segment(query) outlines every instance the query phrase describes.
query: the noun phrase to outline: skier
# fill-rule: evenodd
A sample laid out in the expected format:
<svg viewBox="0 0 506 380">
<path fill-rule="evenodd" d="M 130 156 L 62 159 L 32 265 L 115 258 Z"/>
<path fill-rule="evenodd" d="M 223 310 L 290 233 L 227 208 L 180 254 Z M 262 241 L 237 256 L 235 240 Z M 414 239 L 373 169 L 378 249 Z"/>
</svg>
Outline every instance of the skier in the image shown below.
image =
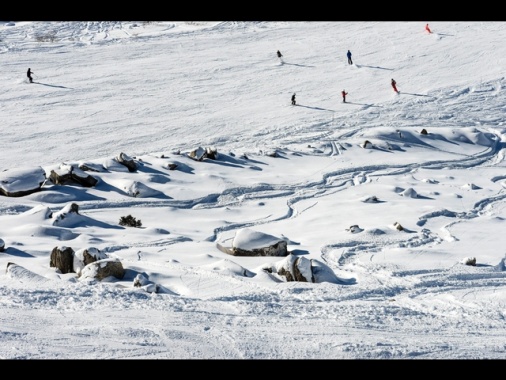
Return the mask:
<svg viewBox="0 0 506 380">
<path fill-rule="evenodd" d="M 347 102 L 346 101 L 346 96 L 348 93 L 344 91 L 346 90 L 342 90 L 341 95 L 342 93 L 343 103 Z"/>
<path fill-rule="evenodd" d="M 431 29 L 429 28 L 429 24 L 427 23 L 425 27 L 425 29 L 428 33 L 432 33 Z"/>
<path fill-rule="evenodd" d="M 353 64 L 352 57 L 351 59 L 352 54 L 350 50 L 348 50 L 347 54 L 348 62 L 351 66 Z"/>
<path fill-rule="evenodd" d="M 394 91 L 397 93 L 399 92 L 396 86 L 396 81 L 392 78 L 391 80 L 391 84 Z"/>
<path fill-rule="evenodd" d="M 31 84 L 32 82 L 33 84 L 33 79 L 31 75 L 34 74 L 31 70 L 30 67 L 27 71 L 27 76 Z"/>
<path fill-rule="evenodd" d="M 279 50 L 277 51 L 277 55 L 281 63 L 283 63 L 283 58 L 282 58 L 283 56 Z"/>
<path fill-rule="evenodd" d="M 296 105 L 296 94 L 294 93 L 291 98 L 292 105 Z"/>
</svg>

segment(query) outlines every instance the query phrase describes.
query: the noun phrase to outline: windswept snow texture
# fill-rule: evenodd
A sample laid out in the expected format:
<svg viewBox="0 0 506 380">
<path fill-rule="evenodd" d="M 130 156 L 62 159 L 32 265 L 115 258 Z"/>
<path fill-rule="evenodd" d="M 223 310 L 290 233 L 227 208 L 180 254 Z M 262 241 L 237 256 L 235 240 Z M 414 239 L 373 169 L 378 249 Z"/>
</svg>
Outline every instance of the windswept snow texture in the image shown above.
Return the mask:
<svg viewBox="0 0 506 380">
<path fill-rule="evenodd" d="M 412 22 L 0 22 L 2 146 L 0 150 L 0 187 L 13 192 L 31 188 L 43 169 L 46 178 L 38 191 L 19 197 L 0 196 L 0 359 L 506 359 L 506 233 L 506 78 L 506 22 Z M 100 260 L 120 262 L 126 272 L 122 278 L 93 279 L 94 268 L 84 266 L 85 250 Z M 284 241 L 291 257 L 231 255 L 234 242 L 249 249 Z M 74 272 L 64 273 L 49 264 L 54 248 L 74 250 Z M 94 187 L 72 182 L 57 184 L 49 179 L 52 171 L 96 179 Z M 290 281 L 280 272 L 299 261 L 302 273 L 314 281 Z M 127 215 L 136 219 L 138 227 L 119 223 Z M 27 68 L 34 72 L 34 83 L 28 83 Z M 395 78 L 400 94 L 393 92 L 390 81 Z M 353 65 L 347 64 L 347 50 L 353 53 Z M 341 100 L 341 90 L 348 92 L 346 104 Z M 122 163 L 120 157 L 129 159 L 133 168 Z M 298 105 L 290 105 L 293 92 Z"/>
</svg>

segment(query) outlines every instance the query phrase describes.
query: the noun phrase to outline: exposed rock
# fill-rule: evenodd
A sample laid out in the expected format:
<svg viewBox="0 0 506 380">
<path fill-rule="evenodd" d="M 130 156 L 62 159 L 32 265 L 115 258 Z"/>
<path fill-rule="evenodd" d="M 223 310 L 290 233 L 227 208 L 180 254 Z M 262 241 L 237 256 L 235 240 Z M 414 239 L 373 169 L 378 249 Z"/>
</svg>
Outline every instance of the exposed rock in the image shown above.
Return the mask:
<svg viewBox="0 0 506 380">
<path fill-rule="evenodd" d="M 218 157 L 217 149 L 199 147 L 194 150 L 189 152 L 188 155 L 191 158 L 197 161 L 202 161 L 206 158 L 213 159 L 217 159 Z"/>
<path fill-rule="evenodd" d="M 427 135 L 428 133 L 426 129 L 422 129 L 420 133 L 423 135 Z"/>
<path fill-rule="evenodd" d="M 75 214 L 79 215 L 79 206 L 75 203 L 71 203 L 63 207 L 60 211 L 53 213 L 53 224 L 55 225 L 59 225 L 64 220 L 69 217 L 69 214 Z"/>
<path fill-rule="evenodd" d="M 260 248 L 256 248 L 249 250 L 247 250 L 235 247 L 232 248 L 232 255 L 237 256 L 285 256 L 288 254 L 286 241 L 279 241 L 279 242 L 269 246 Z"/>
<path fill-rule="evenodd" d="M 84 278 L 93 279 L 100 281 L 108 277 L 114 277 L 118 279 L 123 279 L 125 272 L 121 262 L 119 259 L 113 258 L 108 258 L 93 262 L 87 265 L 82 269 L 80 278 Z"/>
<path fill-rule="evenodd" d="M 219 243 L 215 244 L 219 250 L 225 253 L 236 256 L 284 256 L 288 255 L 287 246 L 287 242 L 282 239 L 247 228 L 244 228 L 237 231 L 231 247 L 225 247 Z"/>
<path fill-rule="evenodd" d="M 1 238 L 0 240 L 0 252 L 4 252 L 5 250 L 5 243 Z"/>
<path fill-rule="evenodd" d="M 395 229 L 398 229 L 396 230 L 401 231 L 405 229 L 397 222 L 396 221 L 393 225 Z"/>
<path fill-rule="evenodd" d="M 361 147 L 365 149 L 369 149 L 373 147 L 372 143 L 370 141 L 366 140 L 361 144 Z"/>
<path fill-rule="evenodd" d="M 314 278 L 312 274 L 311 261 L 304 257 L 298 257 L 290 254 L 282 263 L 278 270 L 278 274 L 285 277 L 288 282 L 294 281 L 301 282 L 314 282 Z"/>
<path fill-rule="evenodd" d="M 294 281 L 304 282 L 308 282 L 315 283 L 314 278 L 312 273 L 312 269 L 311 260 L 304 257 L 298 257 L 293 266 L 293 273 Z"/>
<path fill-rule="evenodd" d="M 214 160 L 218 159 L 218 154 L 217 149 L 209 148 L 207 148 L 206 151 L 206 158 L 212 159 Z"/>
<path fill-rule="evenodd" d="M 123 165 L 126 166 L 129 172 L 133 172 L 137 171 L 137 165 L 133 159 L 124 153 L 122 152 L 116 157 L 116 161 L 117 161 Z"/>
<path fill-rule="evenodd" d="M 85 266 L 100 259 L 108 258 L 106 257 L 108 256 L 104 256 L 98 249 L 94 248 L 90 248 L 88 249 L 84 249 L 83 252 L 83 263 Z"/>
<path fill-rule="evenodd" d="M 287 242 L 283 239 L 246 228 L 238 230 L 232 244 L 232 248 L 227 253 L 237 256 L 288 256 L 287 246 Z"/>
<path fill-rule="evenodd" d="M 72 175 L 72 180 L 77 183 L 84 187 L 91 187 L 95 186 L 98 182 L 98 180 L 94 177 L 85 173 L 84 171 L 78 168 L 73 168 L 71 175 Z"/>
<path fill-rule="evenodd" d="M 74 260 L 74 252 L 72 248 L 63 246 L 64 247 L 55 247 L 52 251 L 50 257 L 50 267 L 56 267 L 62 274 L 71 273 L 75 273 L 73 264 Z"/>
<path fill-rule="evenodd" d="M 115 172 L 123 172 L 128 173 L 131 171 L 124 164 L 120 163 L 116 157 L 107 157 L 102 161 L 102 165 L 106 171 Z"/>
<path fill-rule="evenodd" d="M 363 231 L 363 229 L 362 229 L 357 225 L 352 225 L 347 229 L 346 230 L 352 233 L 358 233 Z"/>
<path fill-rule="evenodd" d="M 81 249 L 75 252 L 74 255 L 73 268 L 75 273 L 79 275 L 81 274 L 83 268 L 87 265 L 96 261 L 108 258 L 108 256 L 96 248 L 92 247 L 85 249 Z"/>
<path fill-rule="evenodd" d="M 198 147 L 198 148 L 191 151 L 188 154 L 189 157 L 197 161 L 201 161 L 205 158 L 206 152 L 204 148 L 200 147 Z"/>
<path fill-rule="evenodd" d="M 10 197 L 19 197 L 31 194 L 40 191 L 43 184 L 46 180 L 45 170 L 41 166 L 33 168 L 26 168 L 6 170 L 0 173 L 0 194 Z"/>
<path fill-rule="evenodd" d="M 72 175 L 71 177 L 72 170 L 72 166 L 70 165 L 63 164 L 57 169 L 51 170 L 49 177 L 49 178 L 53 184 L 58 185 L 63 185 L 72 181 Z"/>
<path fill-rule="evenodd" d="M 466 184 L 461 187 L 464 189 L 476 190 L 481 189 L 480 187 L 474 184 L 470 183 Z"/>
<path fill-rule="evenodd" d="M 159 289 L 158 285 L 151 281 L 145 276 L 143 276 L 145 275 L 138 273 L 134 279 L 133 284 L 134 287 L 143 289 L 144 290 L 149 293 L 157 293 Z"/>
<path fill-rule="evenodd" d="M 90 175 L 87 174 L 82 170 L 78 168 L 75 168 L 71 165 L 63 164 L 56 170 L 51 170 L 49 178 L 54 184 L 59 185 L 63 185 L 71 183 L 76 183 L 82 186 L 87 187 L 91 187 L 95 186 L 98 182 L 98 180 Z"/>
<path fill-rule="evenodd" d="M 418 195 L 416 191 L 412 188 L 407 188 L 409 189 L 406 189 L 399 194 L 402 196 L 412 198 L 418 198 Z"/>
<path fill-rule="evenodd" d="M 339 284 L 352 284 L 356 283 L 356 278 L 341 278 L 337 277 L 333 270 L 324 263 L 314 259 L 310 260 L 302 256 L 295 256 L 291 254 L 284 259 L 274 264 L 267 264 L 262 267 L 262 270 L 268 273 L 272 274 L 274 273 L 285 278 L 286 282 L 293 282 L 291 281 L 318 283 L 327 282 Z"/>
</svg>

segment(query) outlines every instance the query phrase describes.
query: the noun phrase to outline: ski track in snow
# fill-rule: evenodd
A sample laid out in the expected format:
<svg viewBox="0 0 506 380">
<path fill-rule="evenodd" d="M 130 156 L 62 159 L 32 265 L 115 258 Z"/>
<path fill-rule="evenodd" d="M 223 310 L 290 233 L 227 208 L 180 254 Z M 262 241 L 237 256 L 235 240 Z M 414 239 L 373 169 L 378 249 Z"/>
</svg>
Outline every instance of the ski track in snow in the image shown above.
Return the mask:
<svg viewBox="0 0 506 380">
<path fill-rule="evenodd" d="M 52 279 L 18 268 L 19 278 L 32 281 L 32 287 L 0 284 L 1 358 L 30 359 L 300 359 L 320 358 L 361 359 L 441 359 L 504 358 L 504 341 L 496 331 L 504 331 L 505 298 L 493 293 L 506 285 L 504 262 L 473 267 L 457 265 L 421 271 L 399 268 L 394 261 L 378 264 L 374 257 L 404 249 L 415 261 L 450 237 L 456 240 L 458 224 L 475 222 L 482 217 L 504 213 L 506 195 L 500 190 L 495 194 L 472 195 L 473 201 L 458 210 L 441 210 L 418 215 L 418 224 L 399 234 L 382 225 L 338 242 L 322 243 L 319 258 L 339 275 L 356 279 L 359 286 L 272 282 L 272 289 L 250 279 L 168 260 L 164 265 L 150 261 L 151 249 L 163 250 L 197 240 L 172 233 L 150 242 L 133 235 L 124 245 L 106 245 L 104 251 L 141 270 L 174 270 L 180 281 L 179 286 L 167 290 L 167 294 L 155 295 L 107 282 L 88 287 L 63 279 Z M 85 124 L 101 129 L 105 137 L 123 123 L 125 139 L 134 134 L 138 140 L 135 158 L 143 158 L 138 175 L 163 182 L 169 170 L 149 170 L 155 159 L 146 152 L 165 152 L 172 133 L 179 136 L 190 126 L 203 131 L 200 138 L 187 137 L 183 146 L 169 148 L 187 150 L 199 146 L 224 146 L 227 167 L 269 169 L 268 152 L 275 151 L 288 161 L 307 156 L 328 159 L 307 176 L 291 183 L 226 184 L 224 188 L 189 199 L 124 199 L 105 201 L 90 191 L 88 200 L 79 201 L 80 213 L 89 217 L 95 240 L 107 239 L 107 224 L 128 209 L 165 207 L 176 212 L 253 208 L 261 202 L 282 202 L 287 205 L 282 213 L 253 214 L 251 220 L 236 222 L 225 220 L 216 222 L 212 230 L 204 232 L 206 242 L 216 242 L 239 228 L 279 224 L 313 211 L 336 193 L 353 194 L 352 189 L 380 178 L 396 186 L 395 177 L 450 167 L 458 174 L 470 168 L 484 167 L 485 179 L 505 189 L 505 129 L 500 118 L 489 116 L 503 113 L 506 102 L 505 78 L 495 78 L 473 87 L 463 84 L 426 94 L 403 91 L 400 98 L 387 101 L 350 101 L 351 110 L 342 112 L 340 104 L 322 104 L 316 94 L 300 95 L 305 114 L 290 118 L 282 125 L 268 123 L 271 112 L 244 121 L 244 134 L 230 134 L 226 124 L 236 122 L 197 95 L 215 87 L 230 107 L 238 107 L 236 97 L 248 97 L 254 84 L 231 81 L 247 69 L 231 69 L 217 57 L 214 74 L 169 70 L 163 75 L 192 78 L 188 86 L 174 89 L 174 96 L 188 97 L 193 109 L 171 109 L 166 124 L 149 126 L 149 111 L 167 103 L 148 93 L 133 96 L 153 98 L 150 104 L 140 99 L 137 110 L 147 122 L 129 126 L 128 112 L 113 120 L 106 109 L 121 104 L 111 86 L 117 72 L 107 63 L 97 69 L 98 75 L 85 84 L 61 82 L 66 75 L 35 80 L 54 91 L 34 100 L 46 121 L 63 111 L 65 117 L 79 119 L 78 125 L 54 134 L 82 135 L 64 153 L 52 152 L 41 165 L 88 160 L 71 147 L 96 143 L 97 157 L 110 157 L 111 147 L 117 154 L 125 144 L 110 140 L 87 142 L 94 130 L 82 130 Z M 48 52 L 65 55 L 67 49 L 82 49 L 86 61 L 88 49 L 104 49 L 111 44 L 157 43 L 162 38 L 175 41 L 165 47 L 181 58 L 180 66 L 190 65 L 192 59 L 202 59 L 206 39 L 229 38 L 232 45 L 224 53 L 241 49 L 238 42 L 261 37 L 265 33 L 278 40 L 285 32 L 285 23 L 251 23 L 235 22 L 203 23 L 196 28 L 160 22 L 153 34 L 145 34 L 143 22 L 58 23 L 58 29 L 37 30 L 34 24 L 0 28 L 1 55 L 20 55 L 24 49 L 39 51 L 38 37 L 55 35 L 57 42 L 47 48 Z M 365 166 L 334 166 L 333 159 L 347 160 L 365 139 L 373 140 L 373 149 L 392 155 L 382 163 Z M 38 145 L 50 129 L 32 131 L 28 118 L 21 117 L 12 127 L 23 128 L 20 139 L 7 131 L 6 139 L 17 149 L 33 139 L 28 151 Z M 41 201 L 35 196 L 22 200 L 0 200 L 0 216 L 20 216 Z M 471 148 L 465 155 L 455 147 L 458 141 L 444 141 L 438 130 L 455 130 L 456 135 L 465 129 L 476 130 L 477 142 L 461 141 Z M 411 149 L 426 149 L 432 158 L 422 163 L 411 161 L 406 153 L 401 164 L 395 157 Z M 251 70 L 250 56 L 246 53 L 234 63 L 247 68 L 252 76 L 267 72 L 264 61 Z M 296 73 L 315 69 L 312 62 L 288 62 L 282 67 Z M 82 106 L 97 89 L 105 104 L 90 111 Z M 192 125 L 191 115 L 209 112 L 209 125 Z M 179 38 L 194 49 L 192 58 L 182 55 L 176 43 Z M 142 324 L 125 312 L 134 307 L 147 315 Z M 417 135 L 426 127 L 430 136 L 406 143 L 407 134 Z M 387 41 L 394 53 L 398 53 L 392 37 L 376 33 L 374 38 Z M 55 202 L 53 212 L 79 195 L 59 194 L 66 202 Z M 417 347 L 403 340 L 406 334 L 417 336 Z M 61 326 L 57 337 L 52 330 L 44 331 L 44 324 Z M 303 341 L 309 336 L 314 344 L 286 344 L 286 340 Z M 0 100 L 18 103 L 25 100 L 10 98 L 7 91 Z M 27 254 L 21 245 L 12 260 Z M 474 292 L 485 289 L 490 293 L 475 299 Z M 106 185 L 120 194 L 119 187 L 103 182 L 96 188 Z M 434 182 L 434 187 L 450 189 L 452 185 Z M 462 298 L 445 296 L 449 288 Z M 127 99 L 137 91 L 133 80 Z M 268 98 L 281 90 L 266 89 Z M 493 143 L 479 146 L 480 137 Z M 73 228 L 75 234 L 85 234 L 85 229 Z M 68 69 L 59 65 L 56 71 L 68 73 Z M 353 69 L 372 70 L 367 64 Z M 395 127 L 398 118 L 402 116 L 402 127 Z M 190 165 L 181 155 L 171 155 Z M 472 303 L 474 307 L 462 307 L 464 301 Z M 423 182 L 419 176 L 420 187 L 432 185 Z M 398 334 L 388 326 L 395 323 Z M 98 177 L 107 178 L 107 173 L 97 173 Z M 432 322 L 430 328 L 419 320 Z M 222 287 L 215 288 L 217 277 Z"/>
</svg>

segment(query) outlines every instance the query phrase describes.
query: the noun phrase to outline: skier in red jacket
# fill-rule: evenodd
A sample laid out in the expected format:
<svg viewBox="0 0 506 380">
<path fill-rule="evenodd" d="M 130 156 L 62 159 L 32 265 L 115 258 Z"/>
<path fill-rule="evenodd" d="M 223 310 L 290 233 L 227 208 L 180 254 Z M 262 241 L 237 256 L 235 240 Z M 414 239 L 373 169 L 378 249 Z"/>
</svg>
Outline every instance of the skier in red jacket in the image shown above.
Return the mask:
<svg viewBox="0 0 506 380">
<path fill-rule="evenodd" d="M 346 102 L 346 96 L 348 93 L 344 91 L 346 90 L 342 90 L 341 94 L 342 94 L 343 103 L 344 102 Z"/>
<path fill-rule="evenodd" d="M 391 83 L 393 90 L 397 93 L 399 92 L 396 86 L 396 81 L 393 79 L 391 79 Z"/>
<path fill-rule="evenodd" d="M 425 29 L 428 33 L 432 33 L 431 29 L 429 28 L 429 24 L 427 23 L 425 27 Z"/>
</svg>

